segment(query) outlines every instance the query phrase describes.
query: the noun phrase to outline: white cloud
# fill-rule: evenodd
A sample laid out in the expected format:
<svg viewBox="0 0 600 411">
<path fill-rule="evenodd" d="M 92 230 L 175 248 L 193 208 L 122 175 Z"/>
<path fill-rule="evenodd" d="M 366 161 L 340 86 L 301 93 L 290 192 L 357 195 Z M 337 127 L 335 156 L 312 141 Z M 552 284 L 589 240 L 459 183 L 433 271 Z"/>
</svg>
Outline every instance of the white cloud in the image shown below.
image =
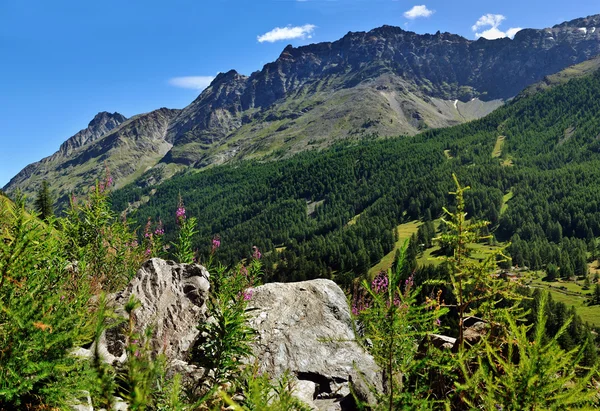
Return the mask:
<svg viewBox="0 0 600 411">
<path fill-rule="evenodd" d="M 264 34 L 257 37 L 259 43 L 268 42 L 272 43 L 277 41 L 301 38 L 312 38 L 312 34 L 316 26 L 311 24 L 307 24 L 302 26 L 297 26 L 277 27 L 270 31 Z"/>
<path fill-rule="evenodd" d="M 522 30 L 522 28 L 510 28 L 504 32 L 499 29 L 499 27 L 506 18 L 506 17 L 500 14 L 487 14 L 480 17 L 478 21 L 472 26 L 472 30 L 474 31 L 477 38 L 482 37 L 490 40 L 507 37 L 513 38 L 518 31 Z M 480 32 L 478 31 L 484 28 L 488 28 Z"/>
<path fill-rule="evenodd" d="M 212 81 L 214 80 L 214 76 L 186 76 L 184 77 L 176 77 L 169 79 L 168 83 L 173 86 L 181 88 L 191 89 L 196 90 L 202 90 L 209 86 Z"/>
<path fill-rule="evenodd" d="M 519 27 L 517 28 L 510 28 L 506 31 L 506 35 L 511 38 L 515 38 L 514 37 L 516 34 L 518 32 L 522 30 L 523 29 Z"/>
<path fill-rule="evenodd" d="M 431 10 L 429 9 L 424 5 L 416 5 L 407 11 L 403 14 L 405 18 L 411 19 L 415 19 L 421 17 L 428 17 L 435 13 L 435 10 Z"/>
</svg>

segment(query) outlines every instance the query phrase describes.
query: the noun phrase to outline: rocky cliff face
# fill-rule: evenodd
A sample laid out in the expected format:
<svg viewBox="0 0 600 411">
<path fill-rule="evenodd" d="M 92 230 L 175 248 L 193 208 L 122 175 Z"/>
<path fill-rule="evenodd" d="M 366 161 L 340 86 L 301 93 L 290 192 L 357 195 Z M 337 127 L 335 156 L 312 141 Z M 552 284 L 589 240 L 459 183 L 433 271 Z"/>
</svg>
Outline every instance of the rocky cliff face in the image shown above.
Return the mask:
<svg viewBox="0 0 600 411">
<path fill-rule="evenodd" d="M 172 145 L 165 140 L 166 132 L 171 120 L 177 115 L 178 111 L 163 108 L 149 113 L 138 115 L 128 119 L 119 114 L 99 113 L 86 128 L 67 140 L 56 153 L 36 163 L 30 164 L 12 179 L 4 189 L 9 194 L 19 189 L 33 199 L 42 181 L 48 181 L 57 200 L 63 204 L 67 201 L 69 194 L 85 192 L 103 175 L 105 167 L 109 169 L 117 188 L 125 185 L 153 166 L 168 152 Z"/>
<path fill-rule="evenodd" d="M 592 16 L 541 30 L 527 29 L 521 31 L 512 39 L 470 41 L 460 36 L 446 33 L 420 35 L 387 25 L 368 32 L 349 33 L 338 41 L 295 48 L 288 45 L 276 61 L 247 77 L 232 71 L 220 75 L 169 127 L 168 138 L 175 146 L 165 160 L 201 166 L 225 161 L 232 157 L 262 154 L 286 146 L 294 151 L 305 148 L 308 142 L 319 145 L 319 139 L 331 140 L 355 135 L 376 133 L 382 135 L 412 134 L 426 127 L 443 127 L 485 115 L 529 85 L 565 68 L 600 54 L 600 16 Z"/>
<path fill-rule="evenodd" d="M 87 128 L 80 131 L 68 139 L 61 145 L 59 151 L 54 155 L 66 157 L 70 155 L 75 150 L 85 145 L 95 141 L 112 130 L 116 128 L 127 120 L 127 118 L 119 113 L 116 112 L 112 114 L 105 112 L 99 112 L 89 124 Z"/>
</svg>

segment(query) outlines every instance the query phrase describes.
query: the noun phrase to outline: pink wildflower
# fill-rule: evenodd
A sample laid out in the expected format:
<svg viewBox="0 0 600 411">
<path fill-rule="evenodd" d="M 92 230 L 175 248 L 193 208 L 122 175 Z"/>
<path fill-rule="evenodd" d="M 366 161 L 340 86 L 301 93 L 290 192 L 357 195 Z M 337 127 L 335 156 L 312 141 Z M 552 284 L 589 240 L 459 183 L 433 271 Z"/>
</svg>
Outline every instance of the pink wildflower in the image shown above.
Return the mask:
<svg viewBox="0 0 600 411">
<path fill-rule="evenodd" d="M 253 290 L 251 289 L 249 289 L 243 292 L 243 297 L 244 301 L 250 301 L 253 295 Z"/>
<path fill-rule="evenodd" d="M 262 255 L 257 246 L 253 246 L 253 258 L 257 259 L 257 260 L 261 258 Z"/>
<path fill-rule="evenodd" d="M 220 247 L 221 243 L 220 239 L 218 237 L 214 237 L 212 241 L 211 255 L 212 254 L 214 254 L 219 247 Z"/>
<path fill-rule="evenodd" d="M 105 182 L 103 185 L 103 190 L 104 188 L 108 189 L 113 183 L 113 179 L 110 173 L 110 168 L 109 170 L 108 164 L 105 163 Z"/>
<path fill-rule="evenodd" d="M 159 224 L 157 228 L 155 229 L 154 234 L 158 236 L 160 236 L 164 234 L 164 229 L 162 225 L 162 222 L 159 221 Z"/>
<path fill-rule="evenodd" d="M 387 290 L 389 283 L 387 275 L 385 272 L 380 272 L 374 279 L 372 282 L 372 289 L 377 293 L 381 293 L 387 291 Z"/>
<path fill-rule="evenodd" d="M 148 218 L 146 226 L 145 225 L 144 236 L 146 238 L 150 238 L 152 237 L 151 228 L 151 220 L 152 219 Z"/>
</svg>

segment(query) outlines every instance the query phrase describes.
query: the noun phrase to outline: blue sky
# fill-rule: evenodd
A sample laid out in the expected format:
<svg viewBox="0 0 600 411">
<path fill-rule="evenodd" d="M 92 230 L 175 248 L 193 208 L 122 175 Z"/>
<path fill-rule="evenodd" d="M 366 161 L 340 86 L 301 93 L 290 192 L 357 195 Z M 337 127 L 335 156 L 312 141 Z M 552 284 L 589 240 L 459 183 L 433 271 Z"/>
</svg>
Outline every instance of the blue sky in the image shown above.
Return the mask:
<svg viewBox="0 0 600 411">
<path fill-rule="evenodd" d="M 26 165 L 53 153 L 64 140 L 86 126 L 98 111 L 117 111 L 128 117 L 162 107 L 183 108 L 199 94 L 200 88 L 216 74 L 233 68 L 247 75 L 276 58 L 287 44 L 297 46 L 315 42 L 337 40 L 349 31 L 366 31 L 384 24 L 399 26 L 418 33 L 453 32 L 474 40 L 479 35 L 494 37 L 513 34 L 518 28 L 544 28 L 569 19 L 600 13 L 599 0 L 514 0 L 492 1 L 452 0 L 197 0 L 193 1 L 83 0 L 0 0 L 0 187 Z"/>
</svg>

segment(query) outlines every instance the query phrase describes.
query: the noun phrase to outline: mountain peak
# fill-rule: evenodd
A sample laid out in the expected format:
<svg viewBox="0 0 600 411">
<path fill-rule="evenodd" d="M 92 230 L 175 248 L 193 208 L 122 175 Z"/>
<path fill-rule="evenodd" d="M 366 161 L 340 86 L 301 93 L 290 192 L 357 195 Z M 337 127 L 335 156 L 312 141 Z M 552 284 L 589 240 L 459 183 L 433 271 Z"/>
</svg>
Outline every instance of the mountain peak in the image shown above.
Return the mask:
<svg viewBox="0 0 600 411">
<path fill-rule="evenodd" d="M 112 121 L 116 121 L 121 123 L 127 120 L 127 118 L 121 114 L 117 112 L 112 113 L 112 114 L 106 111 L 102 111 L 95 115 L 88 125 L 88 127 L 97 127 L 103 124 L 106 124 Z"/>
<path fill-rule="evenodd" d="M 597 15 L 592 15 L 585 17 L 575 19 L 558 24 L 552 27 L 555 28 L 589 28 L 594 27 L 598 30 L 600 30 L 600 14 L 595 14 Z"/>
<path fill-rule="evenodd" d="M 66 140 L 61 146 L 59 150 L 59 154 L 68 155 L 74 150 L 91 142 L 95 141 L 121 124 L 128 120 L 127 118 L 118 112 L 111 113 L 104 111 L 97 113 L 85 129 L 81 130 L 73 136 Z"/>
<path fill-rule="evenodd" d="M 238 77 L 245 77 L 239 73 L 234 69 L 232 69 L 224 73 L 220 71 L 217 75 L 211 84 L 212 87 L 212 85 L 221 83 L 234 79 Z"/>
</svg>

